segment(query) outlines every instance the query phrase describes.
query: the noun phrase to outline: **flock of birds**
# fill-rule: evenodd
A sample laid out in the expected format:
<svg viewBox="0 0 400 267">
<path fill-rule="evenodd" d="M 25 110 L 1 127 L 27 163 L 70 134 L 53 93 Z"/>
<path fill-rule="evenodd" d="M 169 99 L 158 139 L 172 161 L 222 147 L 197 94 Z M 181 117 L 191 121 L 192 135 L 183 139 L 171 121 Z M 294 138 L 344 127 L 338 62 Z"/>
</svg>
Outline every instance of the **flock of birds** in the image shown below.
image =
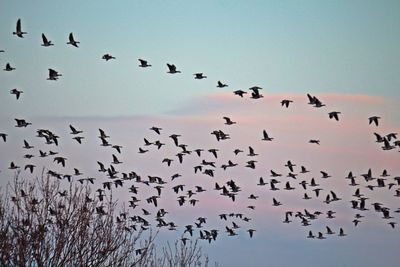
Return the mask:
<svg viewBox="0 0 400 267">
<path fill-rule="evenodd" d="M 27 139 L 23 140 L 23 148 L 27 151 L 22 157 L 27 160 L 34 158 L 51 158 L 55 165 L 59 165 L 63 171 L 57 171 L 51 166 L 45 165 L 48 175 L 55 178 L 95 186 L 96 196 L 101 201 L 95 212 L 101 215 L 107 212 L 101 203 L 106 200 L 107 192 L 114 188 L 127 189 L 130 195 L 129 204 L 130 212 L 121 214 L 116 218 L 117 222 L 129 220 L 131 224 L 127 230 L 148 229 L 152 226 L 174 230 L 180 227 L 174 222 L 167 219 L 168 211 L 162 207 L 164 192 L 169 189 L 171 194 L 176 194 L 176 205 L 193 207 L 199 205 L 199 196 L 207 191 L 215 192 L 215 197 L 223 197 L 239 205 L 237 199 L 241 198 L 240 203 L 248 201 L 247 209 L 251 212 L 263 198 L 254 193 L 244 195 L 238 180 L 230 179 L 222 184 L 217 177 L 220 172 L 235 168 L 242 168 L 256 169 L 259 155 L 254 147 L 238 148 L 232 151 L 230 160 L 222 159 L 218 148 L 194 148 L 182 142 L 182 136 L 178 134 L 166 134 L 164 129 L 154 126 L 149 129 L 154 135 L 143 137 L 143 144 L 138 149 L 138 154 L 164 153 L 166 147 L 175 152 L 171 154 L 162 154 L 163 159 L 160 163 L 174 170 L 186 163 L 188 157 L 195 158 L 199 163 L 193 167 L 193 175 L 207 177 L 215 179 L 214 188 L 205 188 L 201 183 L 189 188 L 185 183 L 184 175 L 177 172 L 167 177 L 163 177 L 139 174 L 136 170 L 124 171 L 120 167 L 123 163 L 120 159 L 125 147 L 111 142 L 111 138 L 103 129 L 99 129 L 98 143 L 110 153 L 110 162 L 97 161 L 98 173 L 96 177 L 87 176 L 80 169 L 71 167 L 68 159 L 57 150 L 60 140 L 60 135 L 48 129 L 38 129 L 36 137 L 44 140 L 49 149 L 35 149 Z M 356 212 L 352 221 L 355 227 L 362 222 L 366 211 L 371 209 L 380 215 L 394 229 L 396 224 L 396 219 L 388 206 L 378 202 L 371 201 L 364 190 L 386 190 L 395 197 L 400 197 L 400 176 L 392 176 L 384 169 L 380 175 L 373 174 L 371 169 L 358 177 L 349 172 L 345 179 L 349 179 L 349 186 L 354 187 L 354 193 L 351 200 L 343 200 L 338 193 L 323 186 L 324 180 L 332 177 L 327 171 L 319 171 L 320 177 L 316 178 L 308 168 L 288 160 L 283 166 L 287 172 L 281 173 L 273 169 L 269 170 L 269 178 L 259 177 L 255 186 L 271 190 L 270 202 L 273 207 L 284 206 L 279 197 L 279 190 L 302 192 L 302 201 L 316 200 L 326 205 L 338 202 L 343 202 Z M 236 236 L 242 227 L 252 238 L 256 230 L 251 227 L 252 216 L 238 212 L 228 212 L 217 215 L 225 225 L 223 231 L 229 236 Z M 222 230 L 213 228 L 207 224 L 208 218 L 199 216 L 190 224 L 183 226 L 182 242 L 186 242 L 192 236 L 211 242 L 216 240 Z M 325 212 L 304 209 L 300 210 L 286 210 L 283 214 L 283 223 L 290 223 L 296 219 L 301 226 L 310 227 L 313 222 L 321 218 L 334 219 L 336 213 L 333 209 Z M 386 134 L 374 133 L 377 142 L 383 150 L 392 150 L 400 146 L 395 132 Z M 308 230 L 307 238 L 323 239 L 333 235 L 343 237 L 347 235 L 343 227 L 333 230 L 331 226 L 326 226 L 326 231 Z M 84 147 L 86 138 L 92 138 L 70 123 L 69 130 L 70 138 Z M 20 167 L 17 162 L 11 161 L 8 168 L 13 171 L 23 171 L 33 174 L 38 167 L 32 162 Z M 215 136 L 217 142 L 229 142 L 231 135 L 219 128 L 210 133 Z M 318 97 L 307 94 L 308 104 L 316 108 L 327 107 Z M 15 127 L 20 128 L 32 127 L 32 123 L 22 118 L 15 118 Z M 250 89 L 252 99 L 262 98 L 261 87 L 253 85 Z M 22 39 L 27 32 L 22 31 L 21 20 L 18 20 L 14 34 Z M 48 80 L 56 81 L 62 76 L 58 71 L 50 68 Z M 273 143 L 273 138 L 264 129 L 260 134 L 260 140 Z M 327 114 L 330 120 L 340 121 L 340 111 L 332 111 Z M 368 123 L 378 127 L 381 118 L 377 116 L 368 117 Z M 79 43 L 70 32 L 67 44 L 77 48 Z M 173 64 L 167 64 L 169 74 L 174 74 L 182 72 Z M 42 33 L 42 46 L 49 47 L 55 45 Z M 227 128 L 238 123 L 226 116 L 222 118 Z M 14 88 L 10 92 L 18 100 L 24 91 Z M 293 101 L 284 98 L 281 102 L 282 107 L 289 108 Z M 0 140 L 7 143 L 9 137 L 7 133 L 0 132 Z M 140 67 L 145 68 L 152 66 L 145 60 L 139 59 Z M 238 163 L 234 158 L 245 154 L 246 163 Z M 235 90 L 234 94 L 240 97 L 246 95 L 247 91 Z M 194 73 L 194 79 L 208 78 L 202 73 Z M 15 71 L 10 63 L 6 63 L 4 71 Z M 101 58 L 107 61 L 115 59 L 112 55 L 106 54 Z M 225 83 L 218 81 L 217 88 L 229 87 Z M 320 140 L 310 139 L 308 143 L 320 145 Z M 58 207 L 52 207 L 49 213 L 56 214 Z M 66 191 L 59 191 L 60 196 L 67 197 Z M 154 215 L 147 207 L 152 207 L 157 210 Z M 147 192 L 146 196 L 139 197 L 141 191 Z M 93 201 L 92 196 L 87 196 L 87 201 Z M 394 213 L 400 213 L 399 207 Z"/>
</svg>

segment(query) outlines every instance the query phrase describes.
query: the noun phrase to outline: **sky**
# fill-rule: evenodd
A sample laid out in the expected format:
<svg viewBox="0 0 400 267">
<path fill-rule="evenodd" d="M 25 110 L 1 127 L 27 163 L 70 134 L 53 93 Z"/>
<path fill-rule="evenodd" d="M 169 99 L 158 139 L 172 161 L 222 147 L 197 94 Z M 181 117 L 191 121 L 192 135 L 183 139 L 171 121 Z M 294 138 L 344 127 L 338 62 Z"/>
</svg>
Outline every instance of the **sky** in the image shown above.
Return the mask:
<svg viewBox="0 0 400 267">
<path fill-rule="evenodd" d="M 36 164 L 35 176 L 43 167 L 69 174 L 76 167 L 86 175 L 96 177 L 96 186 L 107 180 L 106 176 L 98 173 L 97 160 L 110 164 L 115 153 L 123 163 L 117 167 L 120 172 L 136 171 L 143 176 L 156 175 L 168 180 L 161 203 L 169 212 L 168 219 L 176 221 L 179 227 L 177 232 L 160 231 L 159 242 L 180 237 L 186 224 L 192 223 L 200 215 L 209 218 L 204 229 L 220 228 L 219 239 L 211 244 L 203 243 L 203 250 L 221 266 L 300 266 L 378 266 L 397 266 L 400 259 L 397 252 L 400 242 L 399 228 L 392 229 L 371 207 L 358 227 L 352 225 L 355 212 L 349 203 L 356 188 L 348 186 L 347 173 L 353 171 L 363 193 L 370 198 L 367 205 L 376 201 L 390 208 L 394 221 L 399 222 L 399 198 L 393 196 L 398 187 L 368 190 L 360 177 L 371 168 L 374 176 L 379 176 L 385 168 L 390 174 L 388 182 L 400 173 L 398 148 L 385 152 L 375 140 L 374 132 L 384 135 L 400 131 L 400 116 L 398 109 L 400 78 L 400 3 L 396 1 L 122 1 L 113 4 L 108 1 L 66 1 L 55 4 L 51 1 L 31 2 L 1 0 L 0 5 L 0 51 L 1 70 L 8 61 L 17 70 L 0 73 L 0 131 L 9 134 L 7 142 L 0 141 L 0 185 L 4 186 L 13 172 L 7 169 L 11 161 L 23 166 L 29 162 Z M 290 224 L 282 224 L 285 211 L 304 211 L 304 209 L 325 211 L 331 209 L 337 212 L 335 219 L 326 219 L 324 214 L 307 229 L 295 217 Z M 195 196 L 200 201 L 195 207 L 178 205 L 171 186 L 183 183 L 187 191 L 201 184 L 207 191 Z M 188 149 L 219 149 L 217 160 L 206 151 L 200 159 L 193 153 L 180 165 L 175 155 L 180 151 L 168 136 L 174 133 L 180 134 L 181 143 L 188 144 Z M 240 226 L 237 237 L 228 237 L 223 231 L 232 220 L 225 222 L 217 218 L 221 212 L 241 212 L 253 219 L 248 223 L 233 219 Z M 216 168 L 214 178 L 192 172 L 201 159 L 216 161 L 217 167 L 231 160 L 239 166 L 226 171 Z M 213 191 L 215 181 L 221 184 L 234 179 L 242 189 L 235 203 Z M 303 192 L 298 183 L 303 179 L 309 181 L 314 176 L 324 189 L 318 199 L 309 188 L 310 201 L 302 200 Z M 279 191 L 274 192 L 256 185 L 260 176 L 269 182 L 270 169 L 284 174 Z M 322 240 L 307 240 L 308 230 L 325 232 L 325 226 L 329 226 L 337 232 L 342 226 L 348 235 L 344 239 L 335 236 Z M 47 128 L 60 135 L 60 146 L 46 145 L 34 135 L 38 128 Z M 296 180 L 285 177 L 288 171 L 285 165 L 288 160 L 306 167 L 312 171 Z M 110 136 L 110 142 L 124 146 L 121 155 L 109 148 L 99 147 L 98 128 L 103 128 Z M 50 157 L 42 159 L 37 156 L 39 150 L 56 150 L 68 159 L 66 168 L 56 165 Z M 240 98 L 231 92 L 257 85 L 262 87 L 263 99 Z M 258 154 L 255 171 L 246 167 L 248 146 L 252 146 Z M 84 131 L 83 145 L 79 145 L 70 135 L 69 123 Z M 329 190 L 335 191 L 343 200 L 328 205 L 322 202 Z M 23 139 L 33 145 L 35 157 L 30 160 L 24 159 Z M 317 96 L 326 106 L 318 109 L 308 105 L 307 93 Z M 26 35 L 22 40 L 11 34 L 19 17 Z M 218 128 L 229 134 L 232 139 L 219 142 L 210 133 Z M 14 128 L 14 118 L 24 118 L 34 125 L 23 129 Z M 52 68 L 63 74 L 58 81 L 47 81 L 47 68 Z M 144 147 L 143 137 L 152 142 L 159 139 L 166 144 L 164 148 Z M 52 47 L 40 47 L 42 32 L 56 45 Z M 126 187 L 113 192 L 123 201 L 130 198 Z M 66 44 L 70 31 L 79 42 L 79 49 Z M 174 63 L 182 73 L 170 75 L 165 63 Z M 381 116 L 379 127 L 368 124 L 368 116 Z M 155 190 L 140 185 L 140 196 L 147 197 Z M 327 114 L 332 111 L 340 111 L 340 122 L 330 120 Z M 271 142 L 261 141 L 263 128 L 275 139 Z M 151 68 L 139 68 L 138 58 L 148 59 Z M 19 100 L 8 92 L 14 88 L 24 91 Z M 159 126 L 163 129 L 160 137 L 148 129 L 152 126 Z M 195 81 L 193 74 L 202 71 L 208 78 Z M 223 116 L 227 116 L 238 123 L 229 126 L 224 124 Z M 294 100 L 286 110 L 280 103 L 282 99 Z M 287 181 L 297 189 L 289 192 L 282 189 Z M 101 59 L 107 52 L 117 58 L 107 62 Z M 283 202 L 282 206 L 272 207 L 273 196 Z M 333 177 L 326 179 L 320 178 L 320 171 L 327 171 Z M 174 158 L 169 168 L 161 160 L 166 157 Z M 250 228 L 257 229 L 252 240 L 245 231 Z M 235 156 L 231 151 L 239 147 L 246 152 Z M 169 177 L 178 172 L 183 176 L 171 182 Z M 228 84 L 225 88 L 216 88 L 218 80 Z M 252 193 L 260 196 L 256 201 L 246 198 Z M 309 144 L 309 139 L 318 139 L 322 145 Z M 149 149 L 146 154 L 138 154 L 139 147 Z M 155 213 L 157 209 L 144 203 L 145 208 Z M 256 210 L 247 209 L 247 205 L 256 205 Z"/>
</svg>

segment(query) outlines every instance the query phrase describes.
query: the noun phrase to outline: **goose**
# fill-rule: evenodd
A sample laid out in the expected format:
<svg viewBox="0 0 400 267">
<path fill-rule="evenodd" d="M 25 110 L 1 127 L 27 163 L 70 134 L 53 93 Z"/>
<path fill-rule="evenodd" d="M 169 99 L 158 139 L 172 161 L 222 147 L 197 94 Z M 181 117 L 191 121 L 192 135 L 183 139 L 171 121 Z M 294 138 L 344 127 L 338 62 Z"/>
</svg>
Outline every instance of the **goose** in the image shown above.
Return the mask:
<svg viewBox="0 0 400 267">
<path fill-rule="evenodd" d="M 148 64 L 148 62 L 147 61 L 142 59 L 138 59 L 140 63 L 139 67 L 146 68 L 146 67 L 150 67 L 153 65 Z"/>
<path fill-rule="evenodd" d="M 100 134 L 99 138 L 101 138 L 105 139 L 111 137 L 107 135 L 103 129 L 100 128 L 98 129 Z"/>
<path fill-rule="evenodd" d="M 290 186 L 290 183 L 288 182 L 286 182 L 284 190 L 294 190 L 295 188 Z"/>
<path fill-rule="evenodd" d="M 397 139 L 397 137 L 398 133 L 390 133 L 386 135 L 387 139 L 390 141 L 393 139 Z"/>
<path fill-rule="evenodd" d="M 152 130 L 158 134 L 159 136 L 161 134 L 161 130 L 163 129 L 155 126 L 153 126 L 149 129 Z"/>
<path fill-rule="evenodd" d="M 24 36 L 22 35 L 27 34 L 27 32 L 23 32 L 22 30 L 21 23 L 21 19 L 18 19 L 16 25 L 16 31 L 12 33 L 14 34 L 12 35 L 16 35 L 21 38 L 23 38 Z"/>
<path fill-rule="evenodd" d="M 53 69 L 50 68 L 48 69 L 49 73 L 49 78 L 48 76 L 47 80 L 51 80 L 55 81 L 59 79 L 57 78 L 63 75 L 61 74 L 57 71 Z"/>
<path fill-rule="evenodd" d="M 102 57 L 102 59 L 106 60 L 107 61 L 111 60 L 112 59 L 117 59 L 115 57 L 110 54 L 106 53 L 108 54 L 104 54 Z"/>
<path fill-rule="evenodd" d="M 217 153 L 218 149 L 209 149 L 208 152 L 211 152 L 209 153 L 213 154 L 214 157 L 217 158 Z"/>
<path fill-rule="evenodd" d="M 249 234 L 250 238 L 252 238 L 254 234 L 254 232 L 257 230 L 252 229 L 248 229 L 247 231 Z"/>
<path fill-rule="evenodd" d="M 0 133 L 0 137 L 2 138 L 5 143 L 8 135 L 5 133 Z"/>
<path fill-rule="evenodd" d="M 334 234 L 336 233 L 332 231 L 330 227 L 326 226 L 327 234 L 331 235 Z"/>
<path fill-rule="evenodd" d="M 281 106 L 283 106 L 287 108 L 290 106 L 288 105 L 294 101 L 290 100 L 285 99 L 281 101 Z"/>
<path fill-rule="evenodd" d="M 29 143 L 25 140 L 24 139 L 24 144 L 23 148 L 25 149 L 29 149 L 34 148 L 33 146 L 29 145 Z"/>
<path fill-rule="evenodd" d="M 242 90 L 237 90 L 233 92 L 235 95 L 238 95 L 243 98 L 243 95 L 248 93 Z"/>
<path fill-rule="evenodd" d="M 208 77 L 206 76 L 204 76 L 203 73 L 196 73 L 192 75 L 196 76 L 193 78 L 198 79 L 203 79 Z"/>
<path fill-rule="evenodd" d="M 307 238 L 310 238 L 314 239 L 315 237 L 316 236 L 312 233 L 311 229 L 308 234 Z"/>
<path fill-rule="evenodd" d="M 255 153 L 253 148 L 250 146 L 248 147 L 249 151 L 249 155 L 248 153 L 247 156 L 251 156 L 251 157 L 259 155 Z"/>
<path fill-rule="evenodd" d="M 233 121 L 228 117 L 223 117 L 224 121 L 225 119 L 225 124 L 228 125 L 236 124 L 237 123 Z"/>
<path fill-rule="evenodd" d="M 274 197 L 273 200 L 273 206 L 278 206 L 282 205 L 281 202 L 277 201 Z"/>
<path fill-rule="evenodd" d="M 228 87 L 228 85 L 223 83 L 220 81 L 217 82 L 217 87 L 220 88 Z"/>
<path fill-rule="evenodd" d="M 341 228 L 340 227 L 338 236 L 343 237 L 347 235 L 346 233 L 345 235 L 343 228 Z"/>
<path fill-rule="evenodd" d="M 176 70 L 176 66 L 173 64 L 171 64 L 167 63 L 167 66 L 169 70 L 170 71 L 166 72 L 172 74 L 181 73 L 181 71 Z"/>
<path fill-rule="evenodd" d="M 248 89 L 253 91 L 251 95 L 251 98 L 254 99 L 258 99 L 263 97 L 264 96 L 260 94 L 259 91 L 260 90 L 263 88 L 256 86 L 254 86 Z"/>
<path fill-rule="evenodd" d="M 65 161 L 68 160 L 64 157 L 63 157 L 57 156 L 59 157 L 55 157 L 53 161 L 57 163 L 57 164 L 61 164 L 64 168 L 65 166 Z"/>
<path fill-rule="evenodd" d="M 266 130 L 263 130 L 263 138 L 260 140 L 265 141 L 272 141 L 274 138 L 268 136 L 268 132 L 267 134 Z"/>
<path fill-rule="evenodd" d="M 72 31 L 69 35 L 69 41 L 66 43 L 78 48 L 78 44 L 80 43 L 79 41 L 75 41 L 74 36 L 73 38 L 73 34 Z"/>
<path fill-rule="evenodd" d="M 54 46 L 54 45 L 51 41 L 50 42 L 44 34 L 43 32 L 42 35 L 42 39 L 43 43 L 40 45 L 45 47 Z"/>
<path fill-rule="evenodd" d="M 321 179 L 322 178 L 326 178 L 324 179 L 331 177 L 328 173 L 324 171 L 320 171 L 320 172 L 322 175 Z"/>
<path fill-rule="evenodd" d="M 310 142 L 309 143 L 320 145 L 320 140 L 312 139 L 308 141 Z"/>
<path fill-rule="evenodd" d="M 391 145 L 387 139 L 386 138 L 385 136 L 384 139 L 384 145 L 382 147 L 383 150 L 390 150 L 395 148 L 395 146 Z"/>
<path fill-rule="evenodd" d="M 113 147 L 120 155 L 121 153 L 121 148 L 124 148 L 120 145 L 112 145 L 112 149 Z"/>
<path fill-rule="evenodd" d="M 12 71 L 16 69 L 9 64 L 11 63 L 6 63 L 6 65 L 4 69 L 2 70 L 7 71 Z"/>
<path fill-rule="evenodd" d="M 290 160 L 286 163 L 288 164 L 285 164 L 286 168 L 287 166 L 292 173 L 293 171 L 293 167 L 297 165 L 293 164 L 292 164 Z"/>
<path fill-rule="evenodd" d="M 275 172 L 276 171 L 270 170 L 270 171 L 271 175 L 269 176 L 274 177 L 280 177 L 283 175 Z"/>
<path fill-rule="evenodd" d="M 259 178 L 259 183 L 256 185 L 263 186 L 268 184 L 266 181 L 265 183 L 262 177 Z"/>
<path fill-rule="evenodd" d="M 377 116 L 373 116 L 368 118 L 369 122 L 369 124 L 370 126 L 373 122 L 377 127 L 379 124 L 379 119 L 381 119 L 381 117 Z"/>
<path fill-rule="evenodd" d="M 116 164 L 120 164 L 124 162 L 119 161 L 115 154 L 112 154 L 113 162 L 111 163 Z"/>
<path fill-rule="evenodd" d="M 330 119 L 336 119 L 334 120 L 339 121 L 339 117 L 338 115 L 342 112 L 333 111 L 328 113 Z"/>
<path fill-rule="evenodd" d="M 11 161 L 10 166 L 11 167 L 7 168 L 11 170 L 21 168 L 18 166 L 13 162 L 12 163 Z"/>
<path fill-rule="evenodd" d="M 325 238 L 321 232 L 318 232 L 318 236 L 317 239 L 326 239 L 326 236 Z"/>
<path fill-rule="evenodd" d="M 178 141 L 178 137 L 179 137 L 181 136 L 177 134 L 173 134 L 169 136 L 172 140 L 173 139 L 175 145 L 178 146 L 179 146 Z"/>
<path fill-rule="evenodd" d="M 19 90 L 15 88 L 11 90 L 10 93 L 10 94 L 14 94 L 15 95 L 17 100 L 21 97 L 19 96 L 24 92 L 20 90 Z"/>
<path fill-rule="evenodd" d="M 16 127 L 20 127 L 18 128 L 25 127 L 26 127 L 32 124 L 33 123 L 27 122 L 23 119 L 15 119 L 16 123 L 18 124 L 14 126 Z"/>
<path fill-rule="evenodd" d="M 384 142 L 384 138 L 379 134 L 378 133 L 374 133 L 374 134 L 376 138 L 376 142 L 379 143 Z"/>
<path fill-rule="evenodd" d="M 80 130 L 76 130 L 76 128 L 74 126 L 70 125 L 69 126 L 69 127 L 71 131 L 71 133 L 69 134 L 76 135 L 82 133 L 84 132 Z"/>
<path fill-rule="evenodd" d="M 33 173 L 33 171 L 36 166 L 32 164 L 27 164 L 26 166 L 25 164 L 24 170 L 28 170 L 27 169 L 31 172 L 29 173 Z"/>
</svg>

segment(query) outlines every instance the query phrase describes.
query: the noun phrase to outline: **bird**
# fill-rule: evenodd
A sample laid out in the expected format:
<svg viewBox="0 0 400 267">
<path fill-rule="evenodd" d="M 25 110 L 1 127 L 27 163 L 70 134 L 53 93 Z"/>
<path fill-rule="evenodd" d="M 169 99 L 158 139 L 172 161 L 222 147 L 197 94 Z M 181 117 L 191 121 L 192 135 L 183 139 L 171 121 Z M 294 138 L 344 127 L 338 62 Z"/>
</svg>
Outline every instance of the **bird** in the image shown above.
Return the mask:
<svg viewBox="0 0 400 267">
<path fill-rule="evenodd" d="M 28 33 L 23 31 L 22 30 L 21 23 L 21 19 L 18 19 L 17 22 L 16 27 L 16 31 L 12 33 L 14 34 L 12 35 L 16 35 L 21 38 L 25 37 L 23 35 Z"/>
<path fill-rule="evenodd" d="M 65 163 L 66 159 L 65 157 L 62 157 L 58 156 L 60 157 L 55 157 L 53 161 L 57 163 L 57 164 L 61 164 L 64 168 L 65 167 Z"/>
<path fill-rule="evenodd" d="M 285 164 L 286 168 L 287 166 L 292 173 L 293 171 L 293 167 L 297 165 L 293 164 L 292 164 L 290 160 L 286 163 L 288 164 Z"/>
<path fill-rule="evenodd" d="M 206 76 L 202 73 L 196 73 L 192 75 L 196 76 L 193 78 L 198 79 L 203 79 L 208 77 Z"/>
<path fill-rule="evenodd" d="M 223 117 L 224 121 L 225 119 L 225 124 L 228 125 L 236 124 L 237 123 L 233 121 L 228 117 Z"/>
<path fill-rule="evenodd" d="M 233 92 L 235 95 L 238 95 L 243 98 L 243 95 L 248 93 L 242 90 L 237 90 Z"/>
<path fill-rule="evenodd" d="M 106 60 L 107 61 L 111 60 L 112 59 L 117 59 L 115 57 L 110 54 L 106 53 L 108 54 L 104 54 L 102 57 L 102 59 Z"/>
<path fill-rule="evenodd" d="M 228 85 L 223 83 L 220 81 L 217 82 L 217 87 L 220 88 L 228 87 Z"/>
<path fill-rule="evenodd" d="M 75 40 L 72 31 L 69 35 L 68 39 L 70 40 L 66 43 L 71 45 L 78 48 L 78 44 L 81 42 Z"/>
<path fill-rule="evenodd" d="M 269 137 L 266 131 L 267 130 L 263 130 L 263 136 L 262 140 L 265 141 L 272 141 L 274 138 Z"/>
<path fill-rule="evenodd" d="M 147 61 L 142 59 L 138 59 L 140 63 L 139 67 L 146 68 L 146 67 L 150 67 L 153 65 L 148 64 L 148 62 Z"/>
<path fill-rule="evenodd" d="M 377 116 L 373 116 L 368 118 L 369 122 L 369 124 L 370 126 L 373 122 L 377 127 L 379 124 L 379 119 L 381 119 L 381 117 Z"/>
<path fill-rule="evenodd" d="M 25 140 L 24 139 L 24 144 L 23 148 L 28 149 L 35 148 L 33 146 L 29 145 L 29 143 Z"/>
<path fill-rule="evenodd" d="M 5 133 L 0 133 L 0 137 L 2 138 L 5 143 L 8 135 Z"/>
<path fill-rule="evenodd" d="M 180 73 L 182 72 L 178 70 L 177 70 L 176 66 L 173 64 L 171 64 L 167 63 L 167 66 L 169 71 L 167 73 L 173 74 Z"/>
<path fill-rule="evenodd" d="M 75 135 L 82 133 L 83 133 L 83 131 L 77 130 L 76 129 L 76 128 L 71 125 L 69 125 L 71 132 L 70 134 Z"/>
<path fill-rule="evenodd" d="M 11 90 L 10 93 L 10 94 L 14 94 L 15 95 L 17 100 L 21 97 L 19 96 L 24 92 L 20 90 L 19 90 L 15 88 Z"/>
<path fill-rule="evenodd" d="M 11 63 L 6 63 L 6 65 L 4 69 L 2 70 L 7 71 L 12 71 L 16 69 L 9 64 Z"/>
<path fill-rule="evenodd" d="M 264 96 L 260 94 L 259 91 L 259 90 L 263 89 L 262 88 L 258 86 L 254 86 L 252 87 L 251 87 L 248 89 L 253 91 L 251 95 L 251 98 L 256 99 L 262 98 Z"/>
<path fill-rule="evenodd" d="M 149 129 L 152 130 L 158 134 L 158 135 L 162 134 L 159 132 L 163 129 L 155 126 L 153 126 Z"/>
<path fill-rule="evenodd" d="M 23 119 L 15 119 L 16 123 L 18 124 L 14 126 L 16 127 L 20 127 L 18 128 L 25 127 L 26 127 L 32 124 L 33 123 L 27 122 Z"/>
<path fill-rule="evenodd" d="M 329 112 L 328 114 L 330 119 L 336 119 L 334 120 L 339 121 L 339 117 L 338 115 L 342 112 L 332 111 L 334 112 Z"/>
<path fill-rule="evenodd" d="M 294 101 L 290 100 L 285 99 L 281 101 L 281 106 L 285 106 L 287 108 L 290 106 L 288 105 Z"/>
<path fill-rule="evenodd" d="M 312 139 L 308 141 L 310 142 L 309 143 L 320 145 L 320 140 Z"/>
<path fill-rule="evenodd" d="M 179 137 L 181 136 L 177 134 L 173 134 L 169 136 L 172 140 L 173 139 L 175 145 L 178 146 L 178 137 Z"/>
<path fill-rule="evenodd" d="M 42 33 L 42 39 L 43 43 L 40 45 L 45 47 L 54 46 L 54 44 L 50 41 L 48 40 L 44 33 Z"/>
<path fill-rule="evenodd" d="M 48 76 L 47 80 L 51 80 L 55 81 L 58 80 L 58 77 L 62 76 L 59 72 L 53 69 L 50 68 L 48 69 L 49 73 L 49 78 Z"/>
<path fill-rule="evenodd" d="M 273 200 L 273 206 L 278 206 L 282 205 L 281 202 L 277 201 L 274 197 Z"/>
<path fill-rule="evenodd" d="M 254 232 L 257 230 L 252 229 L 248 229 L 247 231 L 249 234 L 250 238 L 252 238 L 254 234 Z"/>
</svg>

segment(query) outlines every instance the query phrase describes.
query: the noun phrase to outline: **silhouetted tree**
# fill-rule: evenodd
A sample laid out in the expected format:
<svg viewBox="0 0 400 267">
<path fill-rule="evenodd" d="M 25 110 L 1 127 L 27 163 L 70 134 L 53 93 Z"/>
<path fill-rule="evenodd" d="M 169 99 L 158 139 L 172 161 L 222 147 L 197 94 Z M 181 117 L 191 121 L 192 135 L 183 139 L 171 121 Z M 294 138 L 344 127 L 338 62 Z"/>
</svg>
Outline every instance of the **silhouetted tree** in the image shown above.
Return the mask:
<svg viewBox="0 0 400 267">
<path fill-rule="evenodd" d="M 150 266 L 203 266 L 201 251 L 197 244 L 183 245 L 178 248 L 178 241 L 175 245 L 176 250 L 163 248 L 163 253 L 158 258 L 155 243 L 155 236 L 149 231 L 144 232 L 143 228 L 131 219 L 128 213 L 122 208 L 117 211 L 117 202 L 113 201 L 111 195 L 102 197 L 105 199 L 101 201 L 92 193 L 89 185 L 83 185 L 72 182 L 66 187 L 57 179 L 43 173 L 41 177 L 31 180 L 20 178 L 19 172 L 15 175 L 14 180 L 8 184 L 7 189 L 0 191 L 0 266 Z M 204 266 L 208 263 L 207 257 Z"/>
</svg>

